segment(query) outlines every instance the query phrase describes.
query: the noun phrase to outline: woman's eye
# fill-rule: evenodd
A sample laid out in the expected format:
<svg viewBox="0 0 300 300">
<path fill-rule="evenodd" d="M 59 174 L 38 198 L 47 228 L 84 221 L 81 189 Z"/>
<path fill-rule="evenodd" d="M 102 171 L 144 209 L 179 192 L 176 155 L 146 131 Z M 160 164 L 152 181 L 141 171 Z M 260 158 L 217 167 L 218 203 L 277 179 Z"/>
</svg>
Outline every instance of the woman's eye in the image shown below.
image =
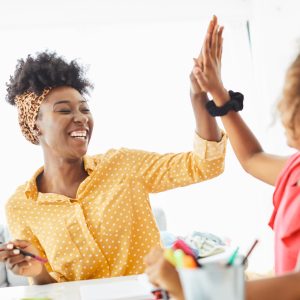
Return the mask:
<svg viewBox="0 0 300 300">
<path fill-rule="evenodd" d="M 69 113 L 70 113 L 70 110 L 59 110 L 60 113 L 66 113 L 64 114 Z"/>
<path fill-rule="evenodd" d="M 86 108 L 81 110 L 83 111 L 81 112 L 88 113 L 90 112 L 90 109 L 88 108 Z"/>
</svg>

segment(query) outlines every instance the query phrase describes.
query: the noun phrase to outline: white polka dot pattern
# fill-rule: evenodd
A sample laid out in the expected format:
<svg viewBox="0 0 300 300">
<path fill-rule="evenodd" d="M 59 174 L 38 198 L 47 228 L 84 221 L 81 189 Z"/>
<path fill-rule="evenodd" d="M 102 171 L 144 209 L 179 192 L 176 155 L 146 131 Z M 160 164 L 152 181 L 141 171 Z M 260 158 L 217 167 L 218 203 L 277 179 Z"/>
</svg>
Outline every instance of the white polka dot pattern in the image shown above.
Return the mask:
<svg viewBox="0 0 300 300">
<path fill-rule="evenodd" d="M 6 212 L 10 230 L 14 238 L 29 240 L 38 248 L 42 256 L 47 257 L 49 262 L 46 266 L 51 276 L 59 282 L 64 281 L 78 280 L 137 274 L 142 273 L 144 268 L 143 258 L 153 246 L 160 245 L 160 236 L 152 212 L 149 201 L 149 193 L 157 192 L 187 185 L 211 178 L 223 172 L 226 140 L 225 135 L 220 143 L 205 141 L 196 136 L 195 143 L 195 151 L 191 152 L 175 154 L 160 154 L 128 149 L 112 150 L 102 155 L 84 157 L 84 165 L 89 175 L 81 184 L 78 189 L 76 199 L 71 199 L 62 195 L 48 193 L 44 194 L 37 191 L 36 178 L 43 168 L 39 169 L 28 183 L 18 188 L 6 205 Z"/>
</svg>

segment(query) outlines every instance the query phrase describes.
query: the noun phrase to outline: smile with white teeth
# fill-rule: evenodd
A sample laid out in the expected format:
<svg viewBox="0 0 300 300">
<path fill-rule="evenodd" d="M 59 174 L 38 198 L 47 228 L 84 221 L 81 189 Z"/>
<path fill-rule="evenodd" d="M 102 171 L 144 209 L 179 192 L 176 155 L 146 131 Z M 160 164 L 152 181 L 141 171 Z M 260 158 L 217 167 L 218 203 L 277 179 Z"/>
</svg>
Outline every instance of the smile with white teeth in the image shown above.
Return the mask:
<svg viewBox="0 0 300 300">
<path fill-rule="evenodd" d="M 74 131 L 70 133 L 70 135 L 72 138 L 85 140 L 87 137 L 87 131 Z"/>
</svg>

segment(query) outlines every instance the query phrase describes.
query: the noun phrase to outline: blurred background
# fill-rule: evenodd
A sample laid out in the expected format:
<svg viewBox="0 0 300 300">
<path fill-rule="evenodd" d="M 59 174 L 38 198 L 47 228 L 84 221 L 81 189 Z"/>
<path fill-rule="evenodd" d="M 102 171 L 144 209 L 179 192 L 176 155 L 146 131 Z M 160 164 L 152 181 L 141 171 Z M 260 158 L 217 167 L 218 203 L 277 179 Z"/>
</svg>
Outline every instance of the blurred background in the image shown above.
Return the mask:
<svg viewBox="0 0 300 300">
<path fill-rule="evenodd" d="M 5 84 L 13 73 L 18 59 L 45 49 L 54 51 L 70 60 L 75 58 L 88 67 L 88 76 L 95 86 L 90 98 L 90 105 L 94 116 L 95 126 L 89 154 L 102 153 L 111 148 L 123 147 L 148 150 L 162 153 L 169 152 L 189 151 L 192 147 L 195 124 L 189 97 L 189 76 L 193 63 L 192 58 L 198 56 L 208 22 L 214 13 L 218 16 L 220 24 L 224 25 L 223 80 L 226 88 L 242 92 L 245 96 L 245 106 L 242 115 L 267 151 L 282 155 L 288 155 L 296 151 L 287 147 L 281 124 L 276 118 L 275 107 L 281 91 L 286 69 L 299 51 L 300 21 L 298 16 L 300 5 L 298 0 L 197 0 L 53 0 L 49 2 L 29 0 L 25 1 L 10 0 L 0 3 L 0 36 L 1 44 L 0 67 L 0 102 L 1 154 L 0 223 L 5 223 L 4 204 L 17 187 L 29 179 L 37 168 L 43 164 L 41 149 L 27 142 L 19 129 L 16 109 L 5 102 L 6 88 Z M 272 187 L 258 181 L 243 171 L 228 144 L 225 173 L 215 179 L 192 186 L 152 195 L 151 202 L 153 206 L 163 208 L 166 214 L 168 230 L 179 235 L 186 235 L 194 230 L 211 232 L 231 240 L 232 244 L 241 246 L 241 252 L 246 252 L 256 237 L 261 241 L 251 258 L 249 268 L 258 272 L 264 272 L 273 268 L 273 234 L 268 224 L 272 209 Z"/>
</svg>

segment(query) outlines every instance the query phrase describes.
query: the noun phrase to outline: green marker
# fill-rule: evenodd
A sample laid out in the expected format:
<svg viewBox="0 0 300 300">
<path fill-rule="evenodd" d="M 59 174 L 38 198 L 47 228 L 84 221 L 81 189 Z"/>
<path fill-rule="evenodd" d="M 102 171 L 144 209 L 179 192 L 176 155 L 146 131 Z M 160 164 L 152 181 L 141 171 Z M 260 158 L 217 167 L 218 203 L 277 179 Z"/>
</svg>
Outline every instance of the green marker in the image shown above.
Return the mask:
<svg viewBox="0 0 300 300">
<path fill-rule="evenodd" d="M 239 252 L 239 247 L 236 248 L 236 249 L 230 257 L 227 263 L 226 262 L 226 266 L 229 266 L 233 265 L 234 262 L 237 256 L 238 250 Z"/>
</svg>

